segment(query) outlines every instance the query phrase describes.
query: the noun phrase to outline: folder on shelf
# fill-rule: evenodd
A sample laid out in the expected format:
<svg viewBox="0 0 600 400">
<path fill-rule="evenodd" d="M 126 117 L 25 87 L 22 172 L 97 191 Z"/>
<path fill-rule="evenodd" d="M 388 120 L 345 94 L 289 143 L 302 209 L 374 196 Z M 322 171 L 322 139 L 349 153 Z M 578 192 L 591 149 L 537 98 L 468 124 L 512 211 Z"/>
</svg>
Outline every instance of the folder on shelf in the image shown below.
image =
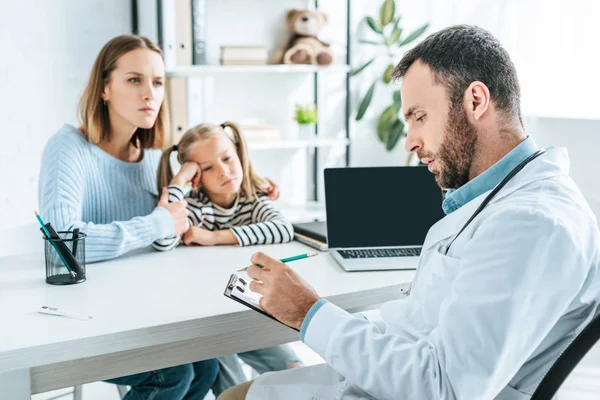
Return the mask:
<svg viewBox="0 0 600 400">
<path fill-rule="evenodd" d="M 192 76 L 187 78 L 187 123 L 190 128 L 206 121 L 207 109 L 206 110 L 207 105 L 211 100 L 207 91 L 207 90 L 210 85 L 205 84 L 213 78 L 209 77 Z"/>
<path fill-rule="evenodd" d="M 176 66 L 187 66 L 192 65 L 192 58 L 193 54 L 192 49 L 192 6 L 190 0 L 184 1 L 179 0 L 175 2 L 175 9 L 176 25 L 175 29 L 176 45 Z"/>
<path fill-rule="evenodd" d="M 160 16 L 162 28 L 162 37 L 161 42 L 162 50 L 164 55 L 165 65 L 167 69 L 177 66 L 176 35 L 176 12 L 175 8 L 176 0 L 161 0 L 160 5 Z"/>
<path fill-rule="evenodd" d="M 207 63 L 206 56 L 206 22 L 207 24 L 206 14 L 207 0 L 192 0 L 192 46 L 193 52 L 192 59 L 194 65 L 202 65 Z"/>
<path fill-rule="evenodd" d="M 171 120 L 171 142 L 174 144 L 178 143 L 182 135 L 187 131 L 188 127 L 187 102 L 187 87 L 185 78 L 172 77 L 167 80 L 167 84 L 169 108 Z"/>
<path fill-rule="evenodd" d="M 225 296 L 258 312 L 286 326 L 289 326 L 276 319 L 261 308 L 259 303 L 262 296 L 261 294 L 251 291 L 249 286 L 250 278 L 243 278 L 235 274 L 232 274 L 228 282 L 224 292 Z M 295 328 L 289 327 L 292 329 L 299 331 Z"/>
</svg>

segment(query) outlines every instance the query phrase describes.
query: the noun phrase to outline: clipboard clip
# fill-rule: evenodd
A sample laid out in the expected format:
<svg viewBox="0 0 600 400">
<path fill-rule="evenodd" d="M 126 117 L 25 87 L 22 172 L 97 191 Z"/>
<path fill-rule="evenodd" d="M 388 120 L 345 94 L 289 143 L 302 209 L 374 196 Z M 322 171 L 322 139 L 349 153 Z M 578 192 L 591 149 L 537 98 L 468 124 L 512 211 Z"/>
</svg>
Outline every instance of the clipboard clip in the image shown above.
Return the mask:
<svg viewBox="0 0 600 400">
<path fill-rule="evenodd" d="M 231 276 L 227 285 L 227 286 L 231 291 L 236 286 L 238 278 L 235 274 L 231 275 Z"/>
<path fill-rule="evenodd" d="M 240 292 L 244 293 L 246 288 L 247 282 L 238 276 L 236 275 L 232 275 L 227 285 L 228 289 L 232 291 L 236 287 Z M 240 284 L 237 283 L 239 282 Z"/>
</svg>

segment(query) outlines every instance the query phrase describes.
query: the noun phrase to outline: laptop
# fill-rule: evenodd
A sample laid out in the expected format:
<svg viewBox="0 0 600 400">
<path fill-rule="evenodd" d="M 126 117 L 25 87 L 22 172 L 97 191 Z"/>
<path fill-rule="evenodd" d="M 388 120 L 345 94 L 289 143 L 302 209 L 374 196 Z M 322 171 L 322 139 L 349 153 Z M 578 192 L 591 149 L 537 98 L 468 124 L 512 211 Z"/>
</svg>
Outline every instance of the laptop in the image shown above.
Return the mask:
<svg viewBox="0 0 600 400">
<path fill-rule="evenodd" d="M 327 239 L 330 255 L 347 271 L 356 271 L 410 269 L 416 268 L 424 239 L 431 226 L 444 217 L 442 207 L 443 193 L 426 167 L 362 167 L 358 168 L 329 168 L 324 170 L 327 235 Z"/>
</svg>

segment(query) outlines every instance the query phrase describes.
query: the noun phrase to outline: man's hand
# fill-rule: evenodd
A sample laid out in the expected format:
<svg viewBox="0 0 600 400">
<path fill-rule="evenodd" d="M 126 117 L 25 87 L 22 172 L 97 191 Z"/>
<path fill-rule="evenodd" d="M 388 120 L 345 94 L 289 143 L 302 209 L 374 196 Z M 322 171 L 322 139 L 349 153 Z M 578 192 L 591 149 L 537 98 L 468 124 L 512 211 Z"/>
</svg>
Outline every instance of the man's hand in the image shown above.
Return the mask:
<svg viewBox="0 0 600 400">
<path fill-rule="evenodd" d="M 275 200 L 279 199 L 280 195 L 278 184 L 269 178 L 265 178 L 269 183 L 271 186 L 267 189 L 267 193 L 271 201 L 275 201 Z"/>
<path fill-rule="evenodd" d="M 184 244 L 189 246 L 194 244 L 206 246 L 213 246 L 219 244 L 217 238 L 217 231 L 210 231 L 206 229 L 196 226 L 192 226 L 185 232 L 183 236 L 183 240 Z"/>
<path fill-rule="evenodd" d="M 261 308 L 283 323 L 299 330 L 310 308 L 318 301 L 319 297 L 312 287 L 298 274 L 285 264 L 260 252 L 254 254 L 251 258 L 253 265 L 249 267 L 247 272 L 250 277 L 254 279 L 250 284 L 250 289 L 263 295 L 260 301 Z M 260 268 L 256 265 L 264 266 Z"/>
<path fill-rule="evenodd" d="M 162 191 L 161 196 L 157 205 L 166 209 L 171 215 L 173 219 L 174 225 L 174 233 L 176 237 L 184 233 L 188 227 L 188 216 L 189 212 L 186 207 L 187 207 L 187 203 L 185 200 L 174 202 L 169 203 L 168 199 L 169 195 L 168 191 L 165 186 Z"/>
</svg>

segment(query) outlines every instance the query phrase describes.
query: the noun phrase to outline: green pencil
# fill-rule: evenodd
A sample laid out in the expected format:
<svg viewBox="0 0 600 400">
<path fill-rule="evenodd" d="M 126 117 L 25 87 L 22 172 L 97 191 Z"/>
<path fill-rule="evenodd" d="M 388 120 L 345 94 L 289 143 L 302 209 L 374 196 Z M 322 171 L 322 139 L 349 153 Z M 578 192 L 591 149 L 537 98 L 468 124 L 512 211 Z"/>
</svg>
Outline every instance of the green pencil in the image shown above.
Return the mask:
<svg viewBox="0 0 600 400">
<path fill-rule="evenodd" d="M 319 255 L 318 254 L 317 252 L 312 252 L 314 253 L 307 253 L 282 259 L 280 261 L 283 263 L 285 263 L 298 260 L 315 256 Z M 236 271 L 238 272 L 247 271 L 249 267 L 247 267 Z M 263 268 L 263 266 L 259 265 L 258 266 L 259 268 Z"/>
</svg>

